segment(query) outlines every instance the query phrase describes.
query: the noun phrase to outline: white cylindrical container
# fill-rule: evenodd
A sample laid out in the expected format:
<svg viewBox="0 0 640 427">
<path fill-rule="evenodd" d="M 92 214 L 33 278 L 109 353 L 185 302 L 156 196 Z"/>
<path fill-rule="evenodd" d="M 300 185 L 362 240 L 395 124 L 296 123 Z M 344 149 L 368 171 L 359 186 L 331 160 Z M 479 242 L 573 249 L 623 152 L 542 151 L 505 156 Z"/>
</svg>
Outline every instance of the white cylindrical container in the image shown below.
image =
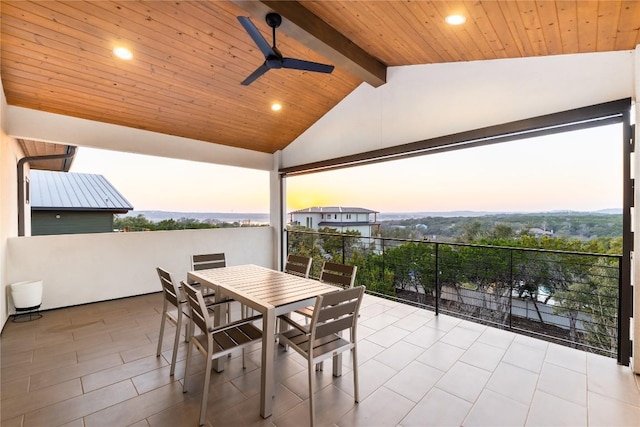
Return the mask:
<svg viewBox="0 0 640 427">
<path fill-rule="evenodd" d="M 41 279 L 36 281 L 28 281 L 18 282 L 10 285 L 11 287 L 11 293 L 14 305 L 17 311 L 21 311 L 34 310 L 40 307 L 42 300 L 43 284 Z"/>
</svg>

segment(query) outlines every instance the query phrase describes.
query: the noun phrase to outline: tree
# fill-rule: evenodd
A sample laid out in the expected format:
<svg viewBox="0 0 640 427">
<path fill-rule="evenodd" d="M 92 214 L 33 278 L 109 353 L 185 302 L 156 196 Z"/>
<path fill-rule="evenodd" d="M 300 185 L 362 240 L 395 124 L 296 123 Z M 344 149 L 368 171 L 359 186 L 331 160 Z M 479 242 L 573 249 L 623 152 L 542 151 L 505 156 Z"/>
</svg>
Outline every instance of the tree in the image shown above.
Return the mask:
<svg viewBox="0 0 640 427">
<path fill-rule="evenodd" d="M 463 224 L 461 235 L 456 240 L 462 243 L 470 243 L 479 239 L 483 236 L 483 225 L 479 220 L 474 220 L 474 221 Z"/>
<path fill-rule="evenodd" d="M 482 304 L 481 317 L 496 320 L 503 324 L 509 314 L 510 293 L 512 288 L 511 273 L 510 250 L 501 248 L 492 248 L 484 246 L 463 246 L 458 249 L 460 266 L 458 273 L 460 282 L 466 282 L 472 284 L 482 295 Z M 470 307 L 473 311 L 479 305 L 475 304 Z"/>
<path fill-rule="evenodd" d="M 318 229 L 318 243 L 325 255 L 326 260 L 339 263 L 345 263 L 352 255 L 360 239 L 361 233 L 358 231 L 352 230 L 348 230 L 344 232 L 339 232 L 335 229 L 326 227 Z"/>
<path fill-rule="evenodd" d="M 114 220 L 114 227 L 120 230 L 130 231 L 134 231 L 155 230 L 155 223 L 148 220 L 142 214 L 136 215 L 138 216 L 116 217 Z"/>
<path fill-rule="evenodd" d="M 555 294 L 555 299 L 558 304 L 555 311 L 558 313 L 567 314 L 572 323 L 570 331 L 572 341 L 579 341 L 577 322 L 579 318 L 583 325 L 582 333 L 586 335 L 584 339 L 591 346 L 608 351 L 615 351 L 617 344 L 617 323 L 618 289 L 618 259 L 600 258 L 595 263 L 589 267 L 589 273 L 579 280 L 577 279 Z"/>
<path fill-rule="evenodd" d="M 385 266 L 383 255 L 372 253 L 363 254 L 356 252 L 351 260 L 352 265 L 358 265 L 355 285 L 358 286 L 362 285 L 366 287 L 367 291 L 395 297 L 396 291 L 392 284 L 393 280 L 392 272 Z"/>
<path fill-rule="evenodd" d="M 418 302 L 426 303 L 426 295 L 432 295 L 435 288 L 435 255 L 434 251 L 435 245 L 431 243 L 426 243 L 408 242 L 397 247 L 386 250 L 385 255 L 385 267 L 393 274 L 392 279 L 393 287 L 396 288 L 413 290 L 417 293 Z"/>
<path fill-rule="evenodd" d="M 490 239 L 510 239 L 514 237 L 515 233 L 512 227 L 508 225 L 504 224 L 496 224 L 493 229 L 489 234 Z"/>
</svg>

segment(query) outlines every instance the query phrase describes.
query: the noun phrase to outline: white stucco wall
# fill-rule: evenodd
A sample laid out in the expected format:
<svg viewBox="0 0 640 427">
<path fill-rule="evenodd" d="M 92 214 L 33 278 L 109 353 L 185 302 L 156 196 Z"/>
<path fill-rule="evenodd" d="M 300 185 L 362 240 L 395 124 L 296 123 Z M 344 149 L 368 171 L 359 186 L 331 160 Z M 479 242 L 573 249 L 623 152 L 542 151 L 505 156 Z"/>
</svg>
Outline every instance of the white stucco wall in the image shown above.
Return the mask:
<svg viewBox="0 0 640 427">
<path fill-rule="evenodd" d="M 1 82 L 0 80 L 0 321 L 2 326 L 7 316 L 7 294 L 5 290 L 7 285 L 6 251 L 8 238 L 17 235 L 17 204 L 12 202 L 17 199 L 17 175 L 15 151 L 17 147 L 15 141 L 7 136 L 5 132 L 6 124 L 6 110 L 7 106 Z"/>
<path fill-rule="evenodd" d="M 409 66 L 388 68 L 388 83 L 377 88 L 363 84 L 283 150 L 283 167 L 289 167 L 451 134 L 634 96 L 634 51 L 600 53 Z"/>
<path fill-rule="evenodd" d="M 160 284 L 155 269 L 159 265 L 174 275 L 175 280 L 186 280 L 186 274 L 190 267 L 191 254 L 225 252 L 227 265 L 254 264 L 274 269 L 272 251 L 273 231 L 271 227 L 249 227 L 241 228 L 120 233 L 106 233 L 21 237 L 8 238 L 6 255 L 7 279 L 9 283 L 30 280 L 43 280 L 43 294 L 42 309 L 50 309 L 161 291 Z M 2 325 L 7 320 L 3 316 Z"/>
<path fill-rule="evenodd" d="M 24 153 L 15 139 L 8 136 L 5 131 L 7 124 L 7 105 L 0 80 L 0 329 L 7 318 L 10 301 L 8 285 L 12 283 L 9 279 L 10 266 L 6 263 L 8 250 L 7 239 L 17 236 L 18 232 L 17 173 L 17 164 L 19 159 L 24 157 Z M 30 170 L 26 164 L 25 171 Z M 27 216 L 27 221 L 31 217 Z M 30 227 L 25 229 L 30 231 Z"/>
</svg>

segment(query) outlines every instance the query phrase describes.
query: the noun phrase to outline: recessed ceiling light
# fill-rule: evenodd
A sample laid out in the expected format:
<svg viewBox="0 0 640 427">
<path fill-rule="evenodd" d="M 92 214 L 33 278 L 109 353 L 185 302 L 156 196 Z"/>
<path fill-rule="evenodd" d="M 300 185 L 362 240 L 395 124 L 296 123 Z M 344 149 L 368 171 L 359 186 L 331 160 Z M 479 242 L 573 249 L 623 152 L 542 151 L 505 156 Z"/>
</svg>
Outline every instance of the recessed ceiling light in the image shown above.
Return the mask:
<svg viewBox="0 0 640 427">
<path fill-rule="evenodd" d="M 113 50 L 114 55 L 119 58 L 125 60 L 129 60 L 133 58 L 133 53 L 128 49 L 124 47 L 120 46 L 119 47 L 115 47 Z"/>
<path fill-rule="evenodd" d="M 282 105 L 278 103 L 274 103 L 273 105 L 272 103 L 271 109 L 274 111 L 280 111 L 282 109 Z"/>
<path fill-rule="evenodd" d="M 450 15 L 445 18 L 445 22 L 446 22 L 451 25 L 460 25 L 465 23 L 466 21 L 466 17 L 462 15 L 458 15 L 454 14 L 455 15 Z"/>
</svg>

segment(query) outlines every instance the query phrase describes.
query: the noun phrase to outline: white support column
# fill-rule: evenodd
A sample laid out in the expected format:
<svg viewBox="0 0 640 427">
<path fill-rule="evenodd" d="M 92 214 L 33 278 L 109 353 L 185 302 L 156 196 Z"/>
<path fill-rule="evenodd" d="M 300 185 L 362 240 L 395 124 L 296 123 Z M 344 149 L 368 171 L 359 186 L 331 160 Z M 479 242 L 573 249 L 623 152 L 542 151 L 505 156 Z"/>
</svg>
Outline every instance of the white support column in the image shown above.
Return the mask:
<svg viewBox="0 0 640 427">
<path fill-rule="evenodd" d="M 286 222 L 286 194 L 284 181 L 282 182 L 278 171 L 280 170 L 282 159 L 282 151 L 277 151 L 273 156 L 273 163 L 270 175 L 270 224 L 274 232 L 273 241 L 273 268 L 279 269 L 283 255 L 282 244 L 283 246 L 283 229 Z"/>
</svg>

